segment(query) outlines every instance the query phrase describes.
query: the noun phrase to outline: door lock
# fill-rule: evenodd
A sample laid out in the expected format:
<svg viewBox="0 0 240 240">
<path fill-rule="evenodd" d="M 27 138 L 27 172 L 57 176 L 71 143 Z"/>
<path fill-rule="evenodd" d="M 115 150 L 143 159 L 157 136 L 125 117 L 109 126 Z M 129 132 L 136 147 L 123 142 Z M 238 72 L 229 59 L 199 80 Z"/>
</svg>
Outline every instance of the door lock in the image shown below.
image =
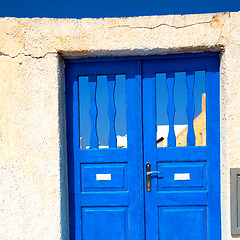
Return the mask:
<svg viewBox="0 0 240 240">
<path fill-rule="evenodd" d="M 146 164 L 146 184 L 147 192 L 151 192 L 151 174 L 158 173 L 162 173 L 158 171 L 151 171 L 151 165 L 148 161 Z"/>
</svg>

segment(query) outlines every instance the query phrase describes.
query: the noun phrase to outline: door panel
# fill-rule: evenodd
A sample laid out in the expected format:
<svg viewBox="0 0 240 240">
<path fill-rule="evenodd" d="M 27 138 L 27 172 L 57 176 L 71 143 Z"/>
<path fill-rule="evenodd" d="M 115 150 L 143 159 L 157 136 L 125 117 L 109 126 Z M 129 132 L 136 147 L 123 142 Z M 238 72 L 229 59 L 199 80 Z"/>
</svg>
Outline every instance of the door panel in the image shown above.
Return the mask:
<svg viewBox="0 0 240 240">
<path fill-rule="evenodd" d="M 175 190 L 173 191 L 192 190 L 205 190 L 206 188 L 206 163 L 204 162 L 185 162 L 177 163 L 173 162 L 175 163 L 158 163 L 158 171 L 162 173 L 161 174 L 158 178 L 158 183 L 157 181 L 158 187 L 158 191 L 168 191 Z"/>
<path fill-rule="evenodd" d="M 116 239 L 123 240 L 128 239 L 128 228 L 129 230 L 128 222 L 128 218 L 127 207 L 96 207 L 92 208 L 82 208 L 83 235 L 83 239 L 89 240 L 104 239 Z"/>
<path fill-rule="evenodd" d="M 113 163 L 107 164 L 103 163 L 105 164 L 81 164 L 81 186 L 82 192 L 90 192 L 109 191 L 107 192 L 116 191 L 126 191 L 128 190 L 127 181 L 127 164 L 125 163 Z"/>
<path fill-rule="evenodd" d="M 202 240 L 207 239 L 207 230 L 206 225 L 207 215 L 207 211 L 206 207 L 202 206 L 193 207 L 191 206 L 180 206 L 176 207 L 159 207 L 158 211 L 159 217 L 159 239 L 164 240 L 177 240 L 181 239 L 196 240 L 194 239 Z"/>
<path fill-rule="evenodd" d="M 142 139 L 141 111 L 141 80 L 137 74 L 139 71 L 139 61 L 116 62 L 104 63 L 106 62 L 66 64 L 66 75 L 67 81 L 66 90 L 68 125 L 68 145 L 70 200 L 70 218 L 71 238 L 76 240 L 81 239 L 87 240 L 96 239 L 100 240 L 113 239 L 119 239 L 123 240 L 134 239 L 142 239 L 143 233 L 144 206 L 143 201 L 143 191 L 142 184 L 143 180 L 142 155 L 141 145 Z M 127 121 L 127 148 L 118 148 L 115 129 L 115 121 L 116 112 L 114 100 L 115 95 L 116 75 L 126 75 Z M 81 143 L 79 117 L 82 109 L 79 106 L 79 89 L 80 81 L 85 81 L 83 76 L 87 76 L 87 83 L 89 87 L 90 103 L 90 107 L 89 112 L 91 124 L 90 146 L 83 147 Z M 99 131 L 97 125 L 99 106 L 96 94 L 99 82 L 99 76 L 106 76 L 107 82 L 105 92 L 108 93 L 108 112 L 105 120 L 110 122 L 109 136 L 107 146 L 101 146 L 99 143 Z"/>
<path fill-rule="evenodd" d="M 143 61 L 142 67 L 143 87 L 143 128 L 144 150 L 144 163 L 150 162 L 151 166 L 151 170 L 161 172 L 151 174 L 151 192 L 145 191 L 145 206 L 146 240 L 157 240 L 174 239 L 178 240 L 191 239 L 220 239 L 220 191 L 219 178 L 220 174 L 219 161 L 220 163 L 219 154 L 214 154 L 215 151 L 219 152 L 219 77 L 218 73 L 219 63 L 217 57 L 211 58 L 183 59 L 171 60 L 161 60 Z M 205 71 L 206 75 L 206 88 L 207 104 L 206 108 L 207 122 L 207 146 L 195 147 L 195 134 L 193 126 L 194 120 L 194 114 L 193 91 L 195 76 L 195 71 Z M 188 119 L 187 143 L 187 147 L 176 147 L 175 122 L 174 116 L 175 112 L 175 106 L 174 101 L 178 101 L 181 99 L 174 99 L 173 95 L 175 78 L 177 72 L 185 72 L 188 98 L 186 111 Z M 167 108 L 169 128 L 166 147 L 157 147 L 157 143 L 156 134 L 157 130 L 156 115 L 156 75 L 160 73 L 165 73 L 168 90 L 168 104 Z M 215 122 L 213 125 L 213 118 Z"/>
</svg>

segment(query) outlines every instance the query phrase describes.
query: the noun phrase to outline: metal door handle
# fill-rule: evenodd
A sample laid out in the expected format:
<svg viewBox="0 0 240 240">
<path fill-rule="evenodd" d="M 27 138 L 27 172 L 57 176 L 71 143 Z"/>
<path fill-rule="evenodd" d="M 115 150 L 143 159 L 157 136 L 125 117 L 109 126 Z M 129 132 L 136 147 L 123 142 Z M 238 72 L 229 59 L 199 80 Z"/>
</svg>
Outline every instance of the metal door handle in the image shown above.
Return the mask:
<svg viewBox="0 0 240 240">
<path fill-rule="evenodd" d="M 148 174 L 146 175 L 151 175 L 153 173 L 162 173 L 158 171 L 151 171 L 146 173 Z"/>
<path fill-rule="evenodd" d="M 158 171 L 151 171 L 151 165 L 148 161 L 146 164 L 146 186 L 147 192 L 151 192 L 151 174 L 156 173 L 162 173 Z"/>
</svg>

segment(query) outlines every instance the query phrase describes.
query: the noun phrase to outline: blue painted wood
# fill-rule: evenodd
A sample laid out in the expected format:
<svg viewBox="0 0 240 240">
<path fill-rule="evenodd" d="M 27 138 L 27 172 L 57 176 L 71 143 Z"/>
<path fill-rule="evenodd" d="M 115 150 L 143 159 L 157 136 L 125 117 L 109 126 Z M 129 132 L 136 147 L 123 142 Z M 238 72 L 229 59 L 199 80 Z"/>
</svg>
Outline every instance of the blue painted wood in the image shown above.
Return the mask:
<svg viewBox="0 0 240 240">
<path fill-rule="evenodd" d="M 149 61 L 153 63 L 155 59 L 159 58 L 157 68 L 157 73 L 175 72 L 198 71 L 204 70 L 208 69 L 212 64 L 214 68 L 214 60 L 219 57 L 219 53 L 210 53 L 208 54 L 198 54 L 194 55 L 190 54 L 161 56 L 147 57 Z M 73 71 L 77 71 L 79 75 L 86 75 L 86 71 L 96 75 L 106 75 L 106 71 L 105 68 L 106 62 L 111 63 L 112 62 L 116 63 L 107 70 L 108 74 L 115 74 L 116 72 L 119 74 L 123 74 L 127 71 L 123 71 L 126 60 L 132 62 L 134 59 L 134 57 L 127 57 L 123 58 L 120 57 L 116 58 L 102 58 L 102 60 L 98 58 L 92 58 L 77 60 L 67 60 L 70 61 L 74 61 L 71 67 Z M 147 58 L 142 57 L 137 57 L 136 59 L 142 61 Z M 81 63 L 82 67 L 80 70 L 77 62 Z M 210 57 L 204 57 L 208 55 Z M 204 60 L 208 59 L 208 61 Z M 88 63 L 91 62 L 91 64 Z"/>
<path fill-rule="evenodd" d="M 73 64 L 74 63 L 87 63 L 92 62 L 90 63 L 97 62 L 104 62 L 102 63 L 117 61 L 124 61 L 143 60 L 155 60 L 178 59 L 188 59 L 186 58 L 194 59 L 195 62 L 200 60 L 200 62 L 207 58 L 208 57 L 219 57 L 219 52 L 204 52 L 200 53 L 191 53 L 177 54 L 161 55 L 141 56 L 120 57 L 107 57 L 89 58 L 69 59 L 65 59 L 65 62 Z"/>
<path fill-rule="evenodd" d="M 206 206 L 208 201 L 208 194 L 207 190 L 205 191 L 199 191 L 193 190 L 195 191 L 159 191 L 157 195 L 157 206 L 169 206 L 167 207 L 174 206 L 195 206 L 199 205 Z"/>
<path fill-rule="evenodd" d="M 145 212 L 144 199 L 145 188 L 144 179 L 143 154 L 143 121 L 142 114 L 143 110 L 142 105 L 142 77 L 141 73 L 142 67 L 142 61 L 138 60 L 134 62 L 134 69 L 136 74 L 135 77 L 137 83 L 136 100 L 136 114 L 137 122 L 136 127 L 137 135 L 135 143 L 136 150 L 138 154 L 137 171 L 138 180 L 136 179 L 135 180 L 135 186 L 138 186 L 138 190 L 136 187 L 135 191 L 138 192 L 139 199 L 138 214 L 139 218 L 143 221 L 140 221 L 139 231 L 138 235 L 139 239 L 144 239 L 145 237 L 145 223 L 144 218 L 145 220 L 144 210 Z M 134 201 L 135 197 L 133 193 L 130 200 Z M 134 180 L 134 171 L 131 176 Z M 138 185 L 136 184 L 137 180 L 139 183 Z M 134 238 L 134 236 L 131 237 Z"/>
<path fill-rule="evenodd" d="M 168 148 L 158 148 L 157 151 L 157 161 L 160 162 L 169 162 L 173 161 L 177 162 L 188 161 L 192 162 L 207 161 L 207 147 L 203 147 L 205 146 L 201 147 L 194 147 L 188 148 L 188 147 Z"/>
<path fill-rule="evenodd" d="M 195 135 L 193 123 L 194 117 L 194 109 L 195 111 L 193 96 L 194 81 L 195 77 L 195 72 L 193 71 L 188 71 L 186 75 L 186 80 L 188 92 L 187 112 L 188 121 L 188 125 L 187 142 L 187 146 L 195 146 Z"/>
<path fill-rule="evenodd" d="M 138 143 L 142 142 L 141 101 L 141 77 L 138 72 L 141 69 L 140 62 L 114 62 L 107 64 L 100 63 L 86 64 L 82 63 L 76 64 L 66 64 L 66 87 L 68 126 L 67 130 L 68 138 L 72 138 L 68 142 L 69 174 L 70 194 L 69 192 L 70 204 L 70 218 L 71 240 L 81 240 L 85 238 L 102 240 L 106 239 L 106 235 L 94 236 L 103 227 L 94 222 L 99 221 L 97 216 L 92 216 L 90 212 L 87 218 L 84 209 L 99 209 L 108 208 L 113 215 L 107 215 L 105 210 L 101 217 L 101 221 L 105 223 L 111 221 L 111 225 L 117 221 L 121 225 L 124 221 L 124 230 L 127 236 L 123 235 L 124 239 L 143 239 L 144 233 L 144 209 L 143 200 L 144 198 L 142 184 L 143 179 L 142 156 L 142 146 Z M 97 116 L 95 95 L 96 93 L 96 76 L 101 74 L 108 75 L 124 74 L 126 78 L 127 104 L 127 109 L 128 149 L 122 149 L 114 148 L 102 149 L 97 149 L 96 118 Z M 78 95 L 77 88 L 79 75 L 84 76 L 89 76 L 89 85 L 91 100 L 91 126 L 94 134 L 92 138 L 91 149 L 79 149 L 79 117 Z M 95 175 L 98 174 L 111 174 L 113 180 L 98 182 Z M 119 239 L 120 233 L 113 228 L 108 230 L 110 239 Z M 89 219 L 97 227 L 90 235 L 86 231 Z M 123 208 L 127 210 L 122 214 L 118 214 L 117 209 Z M 124 214 L 125 218 L 121 218 Z M 113 93 L 115 91 L 109 90 Z M 118 236 L 114 237 L 117 233 Z M 110 87 L 112 88 L 112 82 Z"/>
<path fill-rule="evenodd" d="M 79 155 L 78 154 L 79 158 L 77 160 L 76 158 L 76 163 L 100 163 L 104 160 L 105 163 L 112 162 L 127 162 L 128 160 L 128 149 L 118 148 L 120 149 L 101 149 L 100 151 L 96 149 L 94 149 L 90 151 L 87 149 L 78 151 Z"/>
<path fill-rule="evenodd" d="M 143 202 L 142 202 L 144 198 L 143 193 L 144 189 L 142 187 L 143 174 L 142 173 L 143 169 L 142 165 L 143 159 L 141 148 L 142 139 L 141 110 L 141 101 L 139 101 L 141 98 L 141 79 L 140 74 L 141 66 L 139 61 L 137 61 L 132 63 L 132 69 L 126 75 L 126 84 L 127 94 L 127 123 L 128 157 L 128 182 L 130 191 L 129 192 L 129 201 L 131 206 L 128 211 L 129 215 L 129 224 L 131 231 L 129 231 L 129 239 L 142 239 L 144 232 L 142 228 L 144 224 L 144 206 Z M 130 62 L 125 62 L 130 66 Z"/>
<path fill-rule="evenodd" d="M 174 120 L 175 108 L 174 104 L 173 93 L 175 78 L 175 74 L 172 72 L 167 72 L 166 77 L 167 84 L 168 90 L 168 104 L 167 108 L 169 123 L 168 143 L 168 147 L 175 147 L 176 145 L 176 138 L 174 130 Z"/>
<path fill-rule="evenodd" d="M 109 112 L 108 110 L 109 116 L 110 125 L 109 142 L 109 148 L 116 148 L 117 146 L 116 134 L 115 129 L 115 120 L 116 112 L 114 100 L 114 92 L 116 83 L 114 75 L 108 75 L 108 80 L 107 85 L 108 83 L 109 97 Z"/>
<path fill-rule="evenodd" d="M 79 128 L 79 108 L 77 99 L 79 99 L 78 93 L 78 78 L 77 74 L 73 70 L 71 65 L 67 65 L 65 71 L 66 78 L 68 81 L 66 84 L 66 113 L 68 117 L 67 126 L 68 132 L 67 130 L 68 144 L 68 165 L 69 187 L 69 203 L 71 207 L 69 210 L 70 217 L 69 221 L 70 225 L 70 235 L 71 239 L 77 239 L 76 235 L 77 236 L 82 235 L 78 225 L 81 225 L 81 213 L 78 208 L 78 205 L 80 205 L 80 199 L 76 196 L 79 196 L 80 192 L 80 188 L 78 187 L 80 183 L 79 177 L 80 173 L 80 165 L 76 165 L 74 159 L 78 158 L 78 153 L 80 141 Z"/>
<path fill-rule="evenodd" d="M 220 194 L 221 190 L 220 183 L 220 92 L 219 69 L 220 64 L 218 59 L 216 59 L 213 66 L 209 67 L 209 69 L 206 73 L 206 110 L 207 142 L 208 152 L 207 150 L 208 160 L 208 169 L 207 167 L 208 175 L 208 184 L 209 188 L 208 192 L 209 196 L 208 207 L 208 218 L 212 220 L 208 222 L 209 231 L 208 229 L 209 239 L 221 239 L 221 199 Z"/>
<path fill-rule="evenodd" d="M 98 148 L 98 139 L 96 126 L 97 116 L 96 96 L 96 94 L 97 79 L 96 75 L 89 75 L 89 82 L 90 98 L 91 102 L 89 111 L 91 122 L 91 131 L 90 144 L 90 148 Z"/>
<path fill-rule="evenodd" d="M 161 173 L 161 178 L 158 178 L 158 191 L 180 191 L 187 190 L 206 190 L 206 163 L 198 162 L 199 163 L 193 162 L 183 162 L 179 163 L 158 163 L 158 169 Z M 184 174 L 189 176 L 189 180 L 176 180 L 177 174 Z"/>
<path fill-rule="evenodd" d="M 157 170 L 157 162 L 155 161 L 157 157 L 156 138 L 156 133 L 157 129 L 156 124 L 156 69 L 156 62 L 152 61 L 143 61 L 142 67 L 143 89 L 143 128 L 144 146 L 144 171 L 145 183 L 144 187 L 145 193 L 145 221 L 146 235 L 146 239 L 153 240 L 158 240 L 158 224 L 157 203 L 157 181 L 153 181 L 152 177 L 152 191 L 147 193 L 146 190 L 146 170 L 145 166 L 147 162 L 151 162 L 151 170 Z M 156 174 L 155 177 L 156 180 Z"/>
<path fill-rule="evenodd" d="M 82 182 L 81 188 L 82 192 L 90 192 L 88 191 L 94 192 L 105 191 L 109 192 L 114 191 L 127 191 L 127 171 L 126 173 L 127 164 L 125 163 L 112 163 L 110 164 L 102 163 L 100 164 L 81 164 L 81 184 Z M 106 180 L 97 180 L 97 178 L 99 174 L 107 175 L 109 177 L 110 174 L 110 179 Z"/>
<path fill-rule="evenodd" d="M 74 194 L 75 196 L 74 185 L 74 145 L 73 132 L 74 134 L 73 127 L 73 114 L 74 110 L 73 105 L 73 88 L 72 86 L 74 77 L 75 77 L 71 68 L 71 65 L 67 65 L 65 69 L 65 75 L 67 80 L 68 78 L 68 85 L 66 81 L 66 114 L 68 117 L 67 122 L 67 126 L 68 132 L 67 131 L 68 142 L 68 152 L 67 150 L 69 160 L 68 163 L 68 173 L 69 179 L 68 177 L 69 200 L 69 204 L 72 208 L 69 208 L 69 215 L 71 216 L 69 219 L 69 234 L 71 239 L 75 239 L 75 201 Z"/>
<path fill-rule="evenodd" d="M 198 239 L 199 240 L 207 240 L 207 226 L 204 224 L 207 220 L 207 208 L 204 206 L 198 206 L 194 207 L 186 206 L 176 206 L 172 207 L 159 207 L 159 239 L 166 240 L 170 239 L 175 240 L 185 239 L 192 240 Z"/>
<path fill-rule="evenodd" d="M 66 97 L 67 119 L 68 158 L 70 221 L 70 234 L 71 240 L 88 239 L 106 239 L 105 231 L 109 231 L 107 237 L 111 239 L 139 239 L 143 240 L 192 239 L 221 240 L 220 183 L 219 100 L 219 62 L 216 56 L 205 57 L 200 55 L 196 58 L 182 55 L 175 59 L 171 57 L 147 60 L 129 59 L 123 61 L 119 58 L 112 61 L 108 59 L 107 63 L 100 60 L 94 59 L 92 63 L 86 62 L 66 62 Z M 206 71 L 207 119 L 207 147 L 178 147 L 156 148 L 156 118 L 155 79 L 156 73 L 175 72 L 179 70 L 187 72 L 202 70 Z M 123 149 L 112 148 L 108 149 L 87 149 L 83 150 L 79 148 L 79 136 L 78 75 L 102 74 L 106 75 L 125 74 L 127 85 L 127 119 L 128 149 Z M 150 161 L 152 170 L 161 170 L 163 174 L 152 174 L 152 191 L 148 193 L 145 186 L 145 163 Z M 191 179 L 187 182 L 175 183 L 172 179 L 174 173 L 184 170 L 190 171 Z M 96 182 L 94 176 L 99 170 L 106 175 L 110 170 L 113 177 L 113 182 Z M 114 227 L 119 225 L 119 229 Z"/>
<path fill-rule="evenodd" d="M 129 240 L 128 230 L 129 229 L 127 215 L 128 217 L 128 209 L 125 207 L 96 207 L 92 208 L 82 208 L 83 222 L 83 240 L 110 239 Z"/>
<path fill-rule="evenodd" d="M 82 210 L 80 206 L 85 207 L 106 206 L 116 206 L 114 207 L 123 206 L 128 206 L 129 210 L 130 210 L 132 203 L 131 205 L 131 200 L 129 200 L 129 194 L 126 190 L 126 192 L 117 192 L 111 191 L 113 192 L 83 192 L 78 196 L 81 200 L 81 205 L 78 205 L 78 208 L 76 207 L 78 210 Z M 129 215 L 129 217 L 131 220 L 131 222 L 135 222 L 134 219 L 133 220 L 131 215 L 131 219 Z M 137 224 L 137 226 L 135 225 L 133 229 L 139 227 Z M 132 230 L 128 233 L 131 234 Z M 130 205 L 130 209 L 129 207 Z"/>
<path fill-rule="evenodd" d="M 73 101 L 73 126 L 74 134 L 73 132 L 74 150 L 74 157 L 78 156 L 77 155 L 77 153 L 76 149 L 79 149 L 80 145 L 80 137 L 79 132 L 80 134 L 79 127 L 79 107 L 77 101 Z M 76 207 L 75 211 L 75 232 L 76 236 L 80 235 L 81 233 L 79 228 L 78 230 L 78 223 L 79 221 L 80 225 L 82 220 L 81 213 L 77 207 Z M 76 189 L 79 185 L 79 179 L 78 177 L 74 177 L 75 199 L 74 198 L 75 204 L 77 206 L 80 204 L 80 200 L 78 197 L 78 196 L 80 193 L 80 188 Z M 78 81 L 74 81 L 73 86 L 73 99 L 79 99 L 79 90 Z M 80 166 L 77 166 L 75 163 L 74 166 L 74 176 L 79 176 L 80 174 Z"/>
<path fill-rule="evenodd" d="M 152 171 L 160 171 L 160 174 L 152 174 L 151 178 L 152 186 L 152 192 L 145 192 L 145 208 L 146 240 L 191 239 L 220 240 L 221 238 L 220 183 L 219 134 L 219 62 L 217 57 L 209 57 L 211 58 L 187 59 L 177 59 L 155 60 L 143 61 L 142 73 L 143 79 L 143 109 L 144 163 L 150 162 L 152 167 Z M 207 147 L 197 147 L 193 146 L 185 147 L 176 147 L 156 148 L 156 132 L 154 128 L 156 121 L 153 113 L 155 105 L 154 86 L 154 77 L 156 73 L 168 73 L 179 71 L 188 72 L 201 70 L 206 71 L 207 117 Z M 186 173 L 190 172 L 190 180 L 174 183 L 173 178 L 175 173 L 179 172 Z M 192 225 L 195 220 L 198 222 L 198 226 Z M 186 212 L 182 214 L 180 210 L 184 208 Z M 161 212 L 164 207 L 166 215 Z M 178 228 L 181 228 L 178 235 Z M 190 235 L 187 231 L 191 231 Z M 173 88 L 171 85 L 169 89 Z M 199 166 L 197 169 L 193 168 Z"/>
</svg>

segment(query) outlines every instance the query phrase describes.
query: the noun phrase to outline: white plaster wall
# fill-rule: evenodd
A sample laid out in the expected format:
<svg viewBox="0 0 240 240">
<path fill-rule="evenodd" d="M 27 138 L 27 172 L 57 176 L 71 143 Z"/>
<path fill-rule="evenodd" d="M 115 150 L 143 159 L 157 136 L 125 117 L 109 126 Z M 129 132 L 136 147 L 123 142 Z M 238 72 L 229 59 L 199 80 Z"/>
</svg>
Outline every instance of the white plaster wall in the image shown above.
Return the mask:
<svg viewBox="0 0 240 240">
<path fill-rule="evenodd" d="M 231 236 L 230 225 L 230 183 L 229 168 L 240 166 L 240 150 L 239 146 L 240 122 L 240 12 L 213 14 L 139 17 L 133 18 L 81 19 L 56 19 L 36 18 L 32 19 L 0 18 L 0 236 L 0 240 L 35 239 L 68 239 L 67 189 L 64 98 L 64 73 L 63 58 L 98 56 L 118 56 L 168 54 L 184 52 L 217 51 L 222 51 L 221 66 L 221 160 L 222 204 L 222 239 L 226 240 L 238 238 L 238 236 Z"/>
<path fill-rule="evenodd" d="M 66 173 L 64 169 L 64 146 L 63 135 L 64 127 L 63 122 L 60 122 L 59 115 L 63 116 L 62 109 L 62 101 L 63 93 L 62 86 L 59 86 L 61 77 L 59 58 L 57 54 L 48 54 L 43 58 L 37 59 L 27 56 L 20 55 L 16 58 L 12 58 L 5 56 L 0 56 L 0 99 L 0 127 L 1 139 L 0 152 L 0 240 L 30 239 L 62 239 L 67 239 L 67 230 L 66 187 L 63 185 L 66 178 Z"/>
</svg>

